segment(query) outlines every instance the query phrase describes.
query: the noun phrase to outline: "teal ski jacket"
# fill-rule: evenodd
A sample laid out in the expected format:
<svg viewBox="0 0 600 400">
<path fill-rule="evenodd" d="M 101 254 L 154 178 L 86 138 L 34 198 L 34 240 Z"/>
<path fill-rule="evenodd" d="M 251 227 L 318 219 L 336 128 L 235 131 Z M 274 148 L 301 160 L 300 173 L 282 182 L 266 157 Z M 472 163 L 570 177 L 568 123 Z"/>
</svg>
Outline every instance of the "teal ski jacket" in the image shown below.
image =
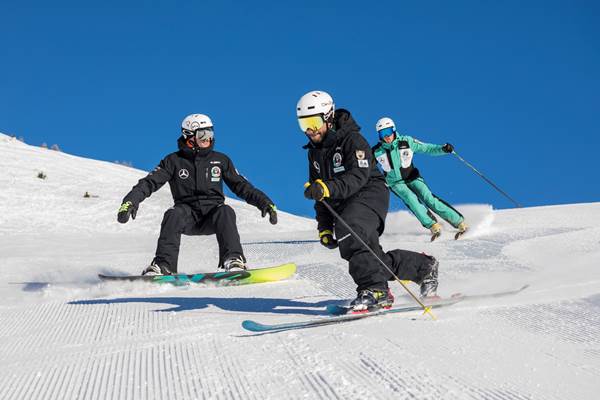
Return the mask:
<svg viewBox="0 0 600 400">
<path fill-rule="evenodd" d="M 373 147 L 373 152 L 378 163 L 385 176 L 387 185 L 392 186 L 400 182 L 410 182 L 420 177 L 418 169 L 414 166 L 412 161 L 414 152 L 436 156 L 448 154 L 442 150 L 443 145 L 424 143 L 410 136 L 396 134 L 395 139 L 389 144 L 381 140 L 377 145 Z"/>
</svg>

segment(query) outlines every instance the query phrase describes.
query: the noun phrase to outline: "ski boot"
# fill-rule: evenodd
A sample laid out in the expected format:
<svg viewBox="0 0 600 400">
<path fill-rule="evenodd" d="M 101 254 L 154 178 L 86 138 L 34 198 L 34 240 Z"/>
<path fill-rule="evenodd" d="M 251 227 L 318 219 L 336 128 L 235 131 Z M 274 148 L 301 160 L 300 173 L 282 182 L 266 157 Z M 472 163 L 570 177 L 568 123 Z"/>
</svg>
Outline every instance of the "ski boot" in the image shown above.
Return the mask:
<svg viewBox="0 0 600 400">
<path fill-rule="evenodd" d="M 227 259 L 221 266 L 217 267 L 219 272 L 230 272 L 243 271 L 247 270 L 246 264 L 244 260 L 241 256 L 238 256 Z"/>
<path fill-rule="evenodd" d="M 153 260 L 149 266 L 143 270 L 141 275 L 152 276 L 167 275 L 171 275 L 172 273 L 167 267 L 160 264 L 154 260 Z"/>
<path fill-rule="evenodd" d="M 463 222 L 462 222 L 456 227 L 458 230 L 458 231 L 455 235 L 455 240 L 459 239 L 468 229 L 468 226 Z"/>
<path fill-rule="evenodd" d="M 352 313 L 361 313 L 375 311 L 382 308 L 387 309 L 391 308 L 394 298 L 390 290 L 385 291 L 374 289 L 365 289 L 367 290 L 362 290 L 358 293 L 357 298 L 350 303 Z"/>
<path fill-rule="evenodd" d="M 424 277 L 420 284 L 420 294 L 421 298 L 437 298 L 438 276 L 438 271 L 439 263 L 434 257 L 430 257 L 432 262 L 429 265 L 429 269 L 427 273 Z"/>
<path fill-rule="evenodd" d="M 432 242 L 440 236 L 441 236 L 442 230 L 442 226 L 438 223 L 436 222 L 429 228 L 431 232 L 432 236 L 431 237 L 431 242 Z"/>
</svg>

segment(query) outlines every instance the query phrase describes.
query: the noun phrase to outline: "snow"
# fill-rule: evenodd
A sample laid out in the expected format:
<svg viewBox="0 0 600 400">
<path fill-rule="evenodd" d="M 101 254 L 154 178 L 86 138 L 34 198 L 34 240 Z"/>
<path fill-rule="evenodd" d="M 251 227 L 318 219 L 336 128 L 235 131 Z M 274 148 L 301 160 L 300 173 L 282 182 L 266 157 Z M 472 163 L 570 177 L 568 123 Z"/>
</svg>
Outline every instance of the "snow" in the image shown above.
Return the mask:
<svg viewBox="0 0 600 400">
<path fill-rule="evenodd" d="M 302 399 L 417 398 L 446 399 L 595 399 L 600 386 L 600 203 L 563 205 L 494 211 L 489 205 L 458 205 L 472 228 L 460 241 L 453 240 L 452 228 L 444 224 L 444 235 L 433 243 L 414 218 L 405 211 L 390 213 L 382 243 L 387 250 L 397 247 L 430 253 L 440 260 L 440 294 L 459 292 L 474 294 L 514 289 L 527 282 L 532 286 L 516 296 L 467 302 L 436 310 L 437 322 L 418 313 L 370 318 L 345 324 L 267 334 L 253 334 L 240 328 L 246 318 L 270 324 L 322 316 L 326 304 L 353 296 L 355 288 L 337 251 L 329 251 L 314 243 L 245 245 L 246 256 L 254 267 L 292 260 L 299 265 L 295 278 L 277 283 L 224 288 L 196 286 L 176 287 L 134 283 L 101 283 L 96 276 L 100 272 L 139 273 L 153 257 L 162 214 L 173 203 L 167 186 L 142 203 L 136 220 L 124 225 L 116 223 L 116 212 L 125 193 L 146 173 L 122 165 L 82 158 L 28 145 L 0 133 L 0 272 L 0 399 Z M 273 226 L 254 208 L 238 200 L 227 199 L 237 212 L 242 242 L 315 239 L 316 224 L 311 220 L 280 212 L 280 224 Z M 186 272 L 214 270 L 217 254 L 215 237 L 183 237 L 179 269 Z M 397 283 L 391 283 L 398 302 L 410 302 Z M 43 170 L 46 180 L 36 177 Z"/>
</svg>

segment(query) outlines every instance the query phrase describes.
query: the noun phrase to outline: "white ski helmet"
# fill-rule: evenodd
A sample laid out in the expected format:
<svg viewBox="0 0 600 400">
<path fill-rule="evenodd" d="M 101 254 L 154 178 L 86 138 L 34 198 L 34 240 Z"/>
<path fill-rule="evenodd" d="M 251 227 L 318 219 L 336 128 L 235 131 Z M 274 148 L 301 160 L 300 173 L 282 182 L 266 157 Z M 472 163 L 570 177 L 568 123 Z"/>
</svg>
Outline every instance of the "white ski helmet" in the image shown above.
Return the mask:
<svg viewBox="0 0 600 400">
<path fill-rule="evenodd" d="M 182 134 L 186 139 L 195 134 L 196 134 L 197 139 L 212 139 L 214 134 L 213 133 L 213 124 L 211 120 L 207 115 L 201 114 L 191 114 L 184 118 L 181 125 Z M 201 131 L 203 132 L 196 132 Z"/>
<path fill-rule="evenodd" d="M 376 124 L 376 129 L 378 132 L 385 128 L 387 128 L 391 127 L 394 131 L 396 130 L 394 121 L 390 118 L 386 117 L 382 117 L 384 118 L 379 119 Z"/>
<path fill-rule="evenodd" d="M 389 136 L 392 134 L 396 133 L 396 129 L 394 121 L 390 118 L 387 117 L 383 117 L 378 120 L 376 124 L 376 130 L 379 134 L 379 138 L 382 139 L 385 137 Z"/>
<path fill-rule="evenodd" d="M 325 121 L 329 121 L 329 119 L 333 117 L 335 109 L 335 105 L 331 96 L 327 93 L 323 91 L 311 91 L 301 97 L 297 104 L 297 118 L 322 114 Z"/>
</svg>

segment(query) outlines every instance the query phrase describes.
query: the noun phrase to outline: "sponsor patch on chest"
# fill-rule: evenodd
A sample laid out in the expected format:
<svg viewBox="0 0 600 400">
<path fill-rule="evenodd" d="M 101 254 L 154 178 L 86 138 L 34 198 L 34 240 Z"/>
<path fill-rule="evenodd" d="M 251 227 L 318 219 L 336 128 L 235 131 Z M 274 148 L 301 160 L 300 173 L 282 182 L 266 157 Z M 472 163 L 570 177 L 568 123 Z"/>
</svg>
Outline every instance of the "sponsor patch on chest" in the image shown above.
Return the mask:
<svg viewBox="0 0 600 400">
<path fill-rule="evenodd" d="M 218 166 L 214 166 L 210 168 L 211 181 L 215 182 L 216 181 L 220 181 L 221 175 L 221 168 Z"/>
<path fill-rule="evenodd" d="M 345 169 L 343 165 L 343 158 L 341 153 L 337 151 L 334 155 L 332 160 L 333 164 L 333 169 L 334 173 L 337 173 L 345 171 Z"/>
<path fill-rule="evenodd" d="M 183 168 L 179 170 L 178 175 L 180 179 L 184 179 L 184 180 L 188 178 L 189 176 L 189 171 L 187 169 Z"/>
</svg>

